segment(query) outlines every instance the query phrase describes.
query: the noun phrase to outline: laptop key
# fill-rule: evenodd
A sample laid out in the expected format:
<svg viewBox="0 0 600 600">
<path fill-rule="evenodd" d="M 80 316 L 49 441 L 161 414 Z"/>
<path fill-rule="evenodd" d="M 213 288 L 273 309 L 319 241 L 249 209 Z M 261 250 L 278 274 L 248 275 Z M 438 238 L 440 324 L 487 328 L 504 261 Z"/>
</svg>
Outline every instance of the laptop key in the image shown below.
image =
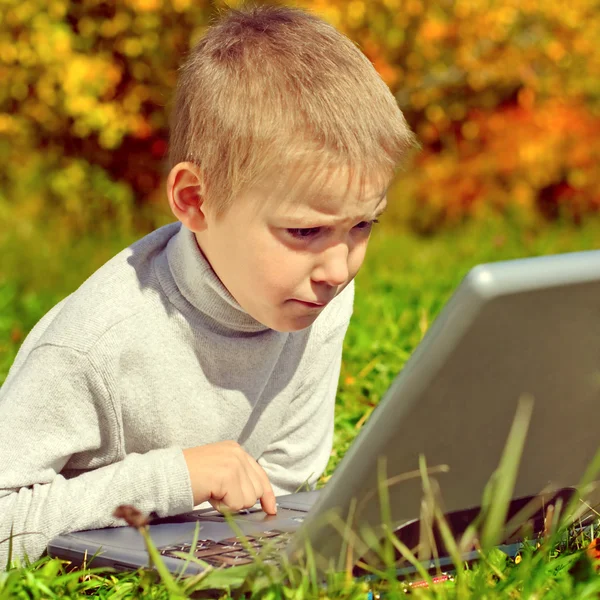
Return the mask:
<svg viewBox="0 0 600 600">
<path fill-rule="evenodd" d="M 196 550 L 193 555 L 197 558 L 201 558 L 220 555 L 237 550 L 237 547 L 229 545 L 214 545 L 213 547 Z"/>
<path fill-rule="evenodd" d="M 230 566 L 234 564 L 245 564 L 252 561 L 249 550 L 253 550 L 260 553 L 265 548 L 272 551 L 276 551 L 287 545 L 291 533 L 274 530 L 268 530 L 246 538 L 231 537 L 219 541 L 199 539 L 192 553 L 197 558 L 213 564 Z M 183 543 L 158 548 L 161 554 L 175 557 L 176 553 L 189 553 L 192 545 L 188 543 Z M 227 560 L 221 560 L 220 556 L 225 556 Z"/>
<path fill-rule="evenodd" d="M 232 552 L 229 552 L 222 555 L 223 556 L 225 556 L 233 558 L 250 558 L 250 556 L 248 552 L 242 551 L 236 551 Z"/>
<path fill-rule="evenodd" d="M 227 538 L 219 541 L 221 542 L 218 543 L 234 546 L 241 546 L 242 544 L 239 538 L 233 537 L 230 538 Z"/>
<path fill-rule="evenodd" d="M 186 553 L 190 551 L 191 545 L 189 544 L 180 544 L 176 545 L 166 546 L 158 549 L 161 555 L 167 554 L 171 554 L 174 552 L 182 552 Z"/>
<path fill-rule="evenodd" d="M 284 532 L 277 530 L 267 530 L 261 532 L 255 536 L 255 537 L 259 539 L 277 537 L 275 536 L 280 536 L 284 535 Z"/>
<path fill-rule="evenodd" d="M 240 547 L 256 545 L 257 541 L 255 538 L 250 536 L 251 537 L 243 538 L 233 537 L 224 539 L 219 542 L 223 544 L 232 545 Z"/>
<path fill-rule="evenodd" d="M 249 557 L 242 557 L 223 555 L 218 555 L 210 558 L 210 563 L 219 566 L 236 566 L 248 564 L 252 563 L 253 559 Z"/>
</svg>

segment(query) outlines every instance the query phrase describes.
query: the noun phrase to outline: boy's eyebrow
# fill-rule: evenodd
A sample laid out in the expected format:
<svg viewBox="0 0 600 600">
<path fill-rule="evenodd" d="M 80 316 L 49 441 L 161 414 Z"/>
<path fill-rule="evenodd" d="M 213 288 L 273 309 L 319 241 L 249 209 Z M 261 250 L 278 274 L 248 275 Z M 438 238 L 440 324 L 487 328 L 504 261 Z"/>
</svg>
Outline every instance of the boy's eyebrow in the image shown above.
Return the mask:
<svg viewBox="0 0 600 600">
<path fill-rule="evenodd" d="M 360 221 L 368 221 L 372 219 L 376 219 L 381 216 L 386 209 L 388 205 L 386 198 L 386 192 L 381 197 L 382 203 L 381 200 L 377 208 L 374 212 L 369 214 L 355 215 L 351 220 Z M 298 217 L 294 216 L 289 216 L 286 221 L 290 227 L 310 227 L 314 226 L 315 218 L 309 215 L 303 215 Z M 322 222 L 329 219 L 321 214 L 317 219 Z M 332 225 L 338 221 L 338 220 L 334 218 L 330 220 Z"/>
<path fill-rule="evenodd" d="M 381 216 L 384 213 L 388 206 L 388 202 L 386 201 L 375 211 L 374 216 L 377 217 Z"/>
<path fill-rule="evenodd" d="M 378 208 L 372 213 L 376 216 L 380 216 L 384 212 L 387 207 L 387 198 L 386 198 L 388 191 L 387 187 L 384 191 L 377 196 L 378 204 Z M 323 200 L 327 201 L 333 199 L 334 197 L 333 195 L 325 194 L 318 194 L 310 198 L 313 200 Z M 364 215 L 366 219 L 368 215 Z"/>
</svg>

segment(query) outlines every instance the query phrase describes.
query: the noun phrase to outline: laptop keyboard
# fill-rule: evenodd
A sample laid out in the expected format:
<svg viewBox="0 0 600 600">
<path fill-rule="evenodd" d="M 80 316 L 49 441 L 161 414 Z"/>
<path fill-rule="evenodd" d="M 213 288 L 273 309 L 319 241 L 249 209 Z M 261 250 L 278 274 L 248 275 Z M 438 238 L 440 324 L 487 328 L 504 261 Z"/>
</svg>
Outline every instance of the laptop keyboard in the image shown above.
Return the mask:
<svg viewBox="0 0 600 600">
<path fill-rule="evenodd" d="M 260 553 L 263 548 L 268 547 L 272 552 L 281 551 L 287 544 L 293 533 L 274 530 L 275 531 L 265 531 L 253 536 L 247 536 L 243 542 L 237 537 L 228 538 L 219 541 L 209 540 L 198 540 L 194 549 L 192 551 L 192 544 L 188 543 L 166 546 L 158 548 L 161 555 L 182 559 L 174 553 L 181 552 L 189 555 L 191 550 L 193 556 L 215 567 L 226 567 L 244 565 L 254 562 L 253 554 L 249 551 L 250 547 L 254 554 Z M 274 559 L 267 558 L 262 562 L 275 562 Z"/>
</svg>

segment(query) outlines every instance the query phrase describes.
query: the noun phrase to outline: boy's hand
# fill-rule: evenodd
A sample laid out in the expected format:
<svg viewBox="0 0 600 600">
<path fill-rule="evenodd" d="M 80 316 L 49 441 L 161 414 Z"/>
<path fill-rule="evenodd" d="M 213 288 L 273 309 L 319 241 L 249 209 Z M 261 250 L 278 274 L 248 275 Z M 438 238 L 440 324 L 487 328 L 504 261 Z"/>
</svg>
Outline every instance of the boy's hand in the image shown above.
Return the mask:
<svg viewBox="0 0 600 600">
<path fill-rule="evenodd" d="M 182 450 L 189 471 L 195 505 L 208 501 L 218 510 L 227 509 L 233 512 L 252 507 L 259 498 L 263 510 L 268 514 L 274 515 L 277 511 L 274 492 L 265 472 L 255 459 L 245 452 L 236 441 L 224 441 Z"/>
</svg>

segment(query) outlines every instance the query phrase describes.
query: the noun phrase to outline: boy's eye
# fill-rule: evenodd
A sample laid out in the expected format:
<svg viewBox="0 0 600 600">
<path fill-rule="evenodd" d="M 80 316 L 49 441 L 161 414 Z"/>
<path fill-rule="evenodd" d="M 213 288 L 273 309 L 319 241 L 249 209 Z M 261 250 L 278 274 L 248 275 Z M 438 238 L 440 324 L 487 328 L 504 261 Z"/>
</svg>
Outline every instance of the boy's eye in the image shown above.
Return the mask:
<svg viewBox="0 0 600 600">
<path fill-rule="evenodd" d="M 369 229 L 375 224 L 379 222 L 378 219 L 374 219 L 370 221 L 363 221 L 354 226 L 358 229 L 364 230 Z"/>
<path fill-rule="evenodd" d="M 292 237 L 299 239 L 308 239 L 312 238 L 316 236 L 322 231 L 323 227 L 314 227 L 310 228 L 288 228 L 287 231 Z M 369 221 L 363 221 L 357 224 L 354 228 L 360 230 L 370 230 L 374 224 L 378 223 L 377 219 Z"/>
<path fill-rule="evenodd" d="M 300 239 L 305 239 L 313 237 L 319 233 L 321 229 L 320 227 L 314 227 L 310 228 L 288 228 L 287 231 L 291 236 Z"/>
</svg>

